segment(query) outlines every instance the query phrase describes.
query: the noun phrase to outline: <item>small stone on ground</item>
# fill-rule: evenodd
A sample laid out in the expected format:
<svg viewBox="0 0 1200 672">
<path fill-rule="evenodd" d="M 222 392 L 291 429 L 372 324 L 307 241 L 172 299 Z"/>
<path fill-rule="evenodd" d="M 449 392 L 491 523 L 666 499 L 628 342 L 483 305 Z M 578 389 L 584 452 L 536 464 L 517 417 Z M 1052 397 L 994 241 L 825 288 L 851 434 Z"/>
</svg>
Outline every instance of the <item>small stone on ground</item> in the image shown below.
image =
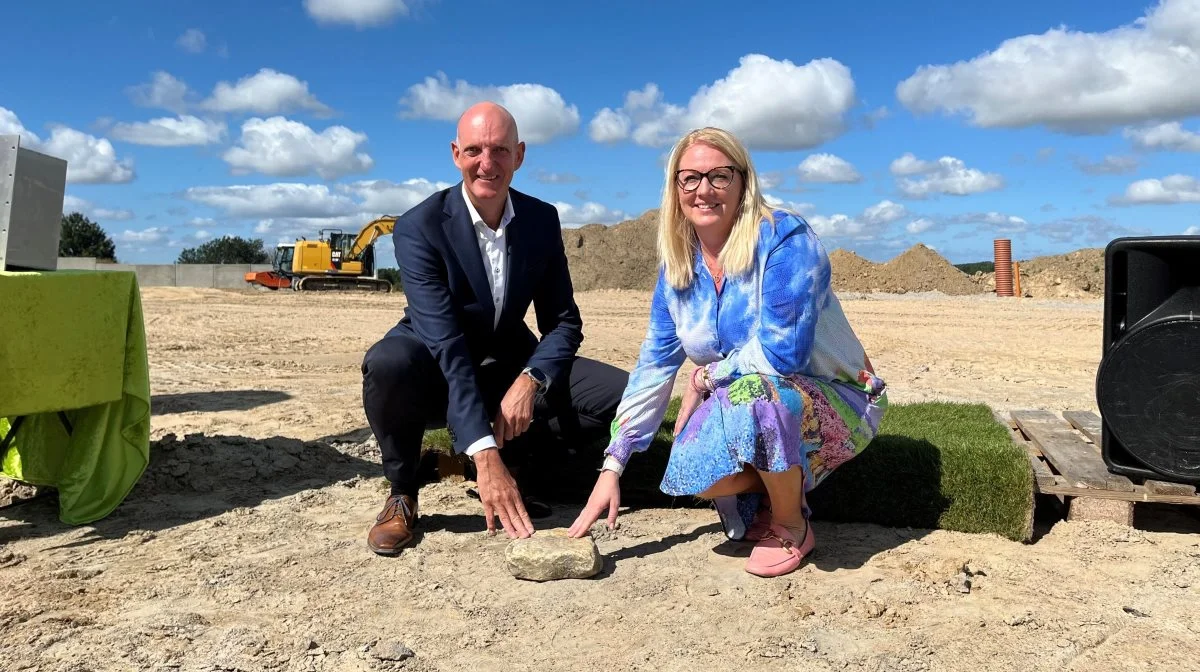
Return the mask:
<svg viewBox="0 0 1200 672">
<path fill-rule="evenodd" d="M 565 530 L 540 531 L 530 538 L 513 540 L 506 548 L 505 555 L 506 565 L 514 577 L 527 580 L 542 581 L 575 578 L 588 578 L 600 572 L 603 567 L 603 561 L 592 537 L 588 536 L 576 539 L 568 537 Z"/>
</svg>

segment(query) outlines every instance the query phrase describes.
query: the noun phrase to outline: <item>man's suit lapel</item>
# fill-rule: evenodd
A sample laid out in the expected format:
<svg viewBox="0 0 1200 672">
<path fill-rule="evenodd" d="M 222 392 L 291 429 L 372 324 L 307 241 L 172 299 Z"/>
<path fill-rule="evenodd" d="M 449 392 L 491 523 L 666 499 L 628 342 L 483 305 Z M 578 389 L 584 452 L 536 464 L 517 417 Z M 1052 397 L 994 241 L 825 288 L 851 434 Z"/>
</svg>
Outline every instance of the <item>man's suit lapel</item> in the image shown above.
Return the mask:
<svg viewBox="0 0 1200 672">
<path fill-rule="evenodd" d="M 463 198 L 461 184 L 450 193 L 444 213 L 448 218 L 444 225 L 447 227 L 448 237 L 452 250 L 466 273 L 469 282 L 479 302 L 486 310 L 490 321 L 494 320 L 494 307 L 490 286 L 485 271 L 474 225 Z"/>
</svg>

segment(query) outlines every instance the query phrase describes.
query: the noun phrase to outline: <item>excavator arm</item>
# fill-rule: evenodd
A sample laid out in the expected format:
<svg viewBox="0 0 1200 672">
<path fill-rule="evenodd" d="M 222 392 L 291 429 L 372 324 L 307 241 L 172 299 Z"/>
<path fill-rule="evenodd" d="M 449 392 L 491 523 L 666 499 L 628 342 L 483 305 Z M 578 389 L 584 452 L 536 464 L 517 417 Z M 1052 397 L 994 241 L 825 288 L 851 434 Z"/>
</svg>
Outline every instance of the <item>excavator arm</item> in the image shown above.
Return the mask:
<svg viewBox="0 0 1200 672">
<path fill-rule="evenodd" d="M 396 216 L 387 215 L 372 221 L 361 230 L 353 242 L 349 251 L 348 259 L 354 260 L 359 259 L 366 249 L 382 236 L 391 234 L 396 220 Z"/>
</svg>

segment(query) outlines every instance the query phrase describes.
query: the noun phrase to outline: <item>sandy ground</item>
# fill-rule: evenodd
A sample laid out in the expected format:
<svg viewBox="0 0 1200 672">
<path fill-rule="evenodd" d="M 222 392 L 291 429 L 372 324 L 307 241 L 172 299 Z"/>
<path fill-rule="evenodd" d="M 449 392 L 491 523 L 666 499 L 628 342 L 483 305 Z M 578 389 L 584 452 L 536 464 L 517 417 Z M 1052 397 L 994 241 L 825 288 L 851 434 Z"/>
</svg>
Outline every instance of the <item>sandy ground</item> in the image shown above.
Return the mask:
<svg viewBox="0 0 1200 672">
<path fill-rule="evenodd" d="M 724 541 L 713 512 L 698 508 L 624 511 L 618 531 L 595 530 L 606 568 L 597 578 L 540 584 L 515 580 L 503 566 L 504 538 L 485 535 L 480 508 L 459 483 L 434 483 L 422 490 L 423 532 L 417 545 L 392 560 L 366 550 L 364 536 L 387 491 L 360 406 L 362 353 L 401 316 L 402 296 L 327 296 L 150 288 L 143 291 L 154 400 L 154 461 L 143 480 L 116 513 L 94 525 L 69 529 L 58 522 L 52 495 L 0 509 L 0 667 L 4 670 L 775 670 L 1125 670 L 1200 669 L 1200 523 L 1176 510 L 1139 505 L 1136 527 L 1059 521 L 1050 510 L 1031 545 L 980 535 L 855 524 L 814 523 L 819 550 L 802 570 L 781 579 L 761 580 L 741 570 L 749 547 Z M 846 295 L 843 304 L 896 402 L 937 399 L 985 402 L 996 408 L 1094 409 L 1094 372 L 1100 358 L 1101 301 L 926 296 Z M 587 327 L 581 354 L 632 367 L 646 325 L 647 293 L 597 290 L 579 296 Z M 538 529 L 569 526 L 586 494 L 562 507 Z M 963 566 L 971 576 L 970 592 L 958 590 Z"/>
</svg>

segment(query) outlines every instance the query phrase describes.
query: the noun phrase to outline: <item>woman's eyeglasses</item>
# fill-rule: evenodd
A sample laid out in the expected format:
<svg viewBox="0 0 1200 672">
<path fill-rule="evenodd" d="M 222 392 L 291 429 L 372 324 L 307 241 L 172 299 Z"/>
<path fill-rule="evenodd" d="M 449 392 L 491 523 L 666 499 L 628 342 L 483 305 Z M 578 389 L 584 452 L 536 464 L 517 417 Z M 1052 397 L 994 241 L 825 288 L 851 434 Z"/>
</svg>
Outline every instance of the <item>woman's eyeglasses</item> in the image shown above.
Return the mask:
<svg viewBox="0 0 1200 672">
<path fill-rule="evenodd" d="M 686 192 L 691 192 L 696 190 L 704 179 L 708 179 L 711 186 L 715 189 L 723 190 L 731 184 L 736 173 L 741 172 L 739 168 L 732 166 L 720 166 L 703 173 L 695 170 L 676 170 L 676 182 L 681 189 Z"/>
</svg>

